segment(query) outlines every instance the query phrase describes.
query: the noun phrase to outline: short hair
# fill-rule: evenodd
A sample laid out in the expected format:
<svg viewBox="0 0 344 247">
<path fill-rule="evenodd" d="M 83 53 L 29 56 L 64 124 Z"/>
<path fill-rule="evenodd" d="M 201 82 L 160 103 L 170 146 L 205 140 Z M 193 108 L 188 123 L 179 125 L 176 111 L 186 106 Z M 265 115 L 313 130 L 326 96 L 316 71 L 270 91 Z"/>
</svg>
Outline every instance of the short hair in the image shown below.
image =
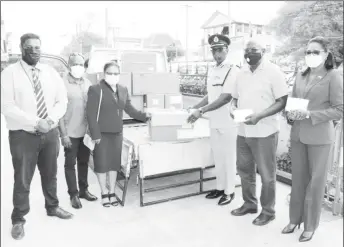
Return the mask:
<svg viewBox="0 0 344 247">
<path fill-rule="evenodd" d="M 38 39 L 41 43 L 41 40 L 39 36 L 35 34 L 31 33 L 27 33 L 23 35 L 20 38 L 20 43 L 22 47 L 24 43 L 29 39 Z"/>
<path fill-rule="evenodd" d="M 245 45 L 245 49 L 246 47 L 249 43 L 253 43 L 258 45 L 264 50 L 266 50 L 266 43 L 263 39 L 259 38 L 261 39 L 257 38 L 251 38 L 251 40 L 250 38 L 246 44 Z"/>
<path fill-rule="evenodd" d="M 108 68 L 113 66 L 116 67 L 120 70 L 120 68 L 119 64 L 113 61 L 111 61 L 109 62 L 104 65 L 103 72 L 105 73 Z"/>
<path fill-rule="evenodd" d="M 80 53 L 76 52 L 72 52 L 74 53 L 71 53 L 68 59 L 68 64 L 70 64 L 72 58 L 78 56 L 80 56 L 85 62 L 85 60 L 84 56 Z"/>
<path fill-rule="evenodd" d="M 89 59 L 86 59 L 84 65 L 85 69 L 87 69 L 89 64 Z"/>
<path fill-rule="evenodd" d="M 332 53 L 329 49 L 330 42 L 328 40 L 321 36 L 317 36 L 308 41 L 307 47 L 310 43 L 317 43 L 320 45 L 321 45 L 325 52 L 328 52 L 328 55 L 325 61 L 324 66 L 327 69 L 325 70 L 330 70 L 335 68 L 335 64 L 334 57 Z M 310 68 L 307 68 L 302 74 L 302 76 L 304 76 L 308 74 L 310 70 Z"/>
</svg>

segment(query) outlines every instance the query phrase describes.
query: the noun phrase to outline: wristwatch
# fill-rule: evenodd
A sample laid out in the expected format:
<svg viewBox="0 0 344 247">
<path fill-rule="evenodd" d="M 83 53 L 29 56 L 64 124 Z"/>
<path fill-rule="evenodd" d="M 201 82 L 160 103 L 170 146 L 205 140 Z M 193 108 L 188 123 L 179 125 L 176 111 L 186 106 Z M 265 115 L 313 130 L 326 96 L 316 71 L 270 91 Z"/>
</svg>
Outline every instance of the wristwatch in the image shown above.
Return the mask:
<svg viewBox="0 0 344 247">
<path fill-rule="evenodd" d="M 201 115 L 205 114 L 204 113 L 204 111 L 201 107 L 199 110 Z"/>
</svg>

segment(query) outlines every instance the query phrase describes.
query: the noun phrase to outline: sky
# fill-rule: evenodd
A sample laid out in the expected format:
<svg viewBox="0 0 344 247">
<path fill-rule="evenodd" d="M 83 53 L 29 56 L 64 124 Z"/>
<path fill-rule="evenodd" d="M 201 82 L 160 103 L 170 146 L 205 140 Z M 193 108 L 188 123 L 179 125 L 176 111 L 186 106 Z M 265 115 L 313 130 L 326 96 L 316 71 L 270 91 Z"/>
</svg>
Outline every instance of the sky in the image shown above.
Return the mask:
<svg viewBox="0 0 344 247">
<path fill-rule="evenodd" d="M 84 1 L 80 2 L 72 1 L 1 1 L 1 15 L 5 22 L 6 32 L 12 32 L 14 47 L 19 46 L 19 38 L 23 33 L 32 32 L 39 34 L 42 40 L 42 49 L 46 52 L 58 54 L 69 41 L 71 37 L 76 31 L 76 23 L 82 23 L 83 28 L 88 28 L 92 32 L 104 36 L 105 30 L 105 9 L 108 8 L 108 18 L 110 26 L 119 27 L 121 36 L 132 37 L 147 37 L 151 34 L 160 32 L 169 33 L 174 39 L 179 39 L 184 47 L 186 43 L 186 25 L 188 29 L 188 47 L 196 50 L 200 45 L 203 34 L 201 27 L 210 17 L 217 10 L 225 14 L 229 12 L 228 1 L 166 1 L 156 2 L 142 1 L 138 2 L 132 1 L 113 1 L 109 2 L 97 1 Z M 278 10 L 283 5 L 283 1 L 230 1 L 230 14 L 234 20 L 246 20 L 255 23 L 266 24 L 277 15 Z M 186 9 L 185 5 L 189 5 L 188 12 L 188 19 L 186 19 Z"/>
</svg>

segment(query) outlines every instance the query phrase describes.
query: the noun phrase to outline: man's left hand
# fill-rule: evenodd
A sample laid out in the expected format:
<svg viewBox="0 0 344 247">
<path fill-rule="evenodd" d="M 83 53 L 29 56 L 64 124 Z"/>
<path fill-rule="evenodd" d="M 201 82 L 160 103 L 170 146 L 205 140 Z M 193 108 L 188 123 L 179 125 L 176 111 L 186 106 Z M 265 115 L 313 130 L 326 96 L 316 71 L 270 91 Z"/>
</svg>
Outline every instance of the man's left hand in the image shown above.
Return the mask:
<svg viewBox="0 0 344 247">
<path fill-rule="evenodd" d="M 252 114 L 250 115 L 245 118 L 247 120 L 244 123 L 247 125 L 256 125 L 261 119 L 261 117 L 257 114 Z"/>
<path fill-rule="evenodd" d="M 189 123 L 193 123 L 197 121 L 201 116 L 202 115 L 200 110 L 199 109 L 195 109 L 197 110 L 194 110 L 190 116 L 188 117 L 187 122 Z"/>
</svg>

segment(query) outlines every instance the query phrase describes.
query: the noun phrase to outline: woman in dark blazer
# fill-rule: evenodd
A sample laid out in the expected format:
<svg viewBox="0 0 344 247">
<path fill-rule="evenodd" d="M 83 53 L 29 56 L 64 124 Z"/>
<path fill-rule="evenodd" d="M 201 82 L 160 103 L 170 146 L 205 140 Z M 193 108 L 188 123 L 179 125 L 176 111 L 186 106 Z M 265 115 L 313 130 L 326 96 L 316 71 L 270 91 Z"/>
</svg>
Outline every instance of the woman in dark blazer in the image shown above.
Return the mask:
<svg viewBox="0 0 344 247">
<path fill-rule="evenodd" d="M 282 234 L 292 233 L 297 225 L 304 223 L 304 230 L 298 241 L 303 242 L 311 240 L 313 235 L 319 224 L 320 217 L 328 168 L 329 158 L 334 140 L 335 134 L 333 121 L 341 119 L 343 115 L 343 79 L 338 70 L 334 69 L 334 63 L 332 54 L 328 51 L 328 44 L 323 37 L 315 37 L 309 41 L 307 48 L 305 60 L 308 67 L 307 70 L 297 75 L 295 83 L 293 88 L 292 97 L 305 99 L 309 100 L 307 111 L 292 111 L 287 113 L 288 122 L 292 124 L 291 135 L 292 186 L 289 215 L 290 213 L 290 223 L 283 229 Z"/>
<path fill-rule="evenodd" d="M 123 110 L 133 118 L 143 122 L 148 120 L 148 115 L 137 110 L 132 106 L 127 88 L 118 84 L 120 72 L 119 64 L 111 62 L 104 65 L 104 78 L 96 85 L 90 86 L 88 93 L 88 99 L 86 108 L 86 112 L 89 128 L 90 135 L 96 144 L 93 152 L 94 164 L 94 170 L 97 176 L 102 195 L 102 205 L 109 208 L 110 204 L 117 207 L 118 203 L 115 197 L 115 188 L 117 176 L 117 172 L 121 169 L 121 161 L 123 134 L 122 135 L 123 127 Z M 107 173 L 109 173 L 109 177 L 110 191 L 107 191 L 106 182 Z M 99 119 L 97 123 L 98 107 L 102 91 L 102 97 L 99 114 Z"/>
</svg>

